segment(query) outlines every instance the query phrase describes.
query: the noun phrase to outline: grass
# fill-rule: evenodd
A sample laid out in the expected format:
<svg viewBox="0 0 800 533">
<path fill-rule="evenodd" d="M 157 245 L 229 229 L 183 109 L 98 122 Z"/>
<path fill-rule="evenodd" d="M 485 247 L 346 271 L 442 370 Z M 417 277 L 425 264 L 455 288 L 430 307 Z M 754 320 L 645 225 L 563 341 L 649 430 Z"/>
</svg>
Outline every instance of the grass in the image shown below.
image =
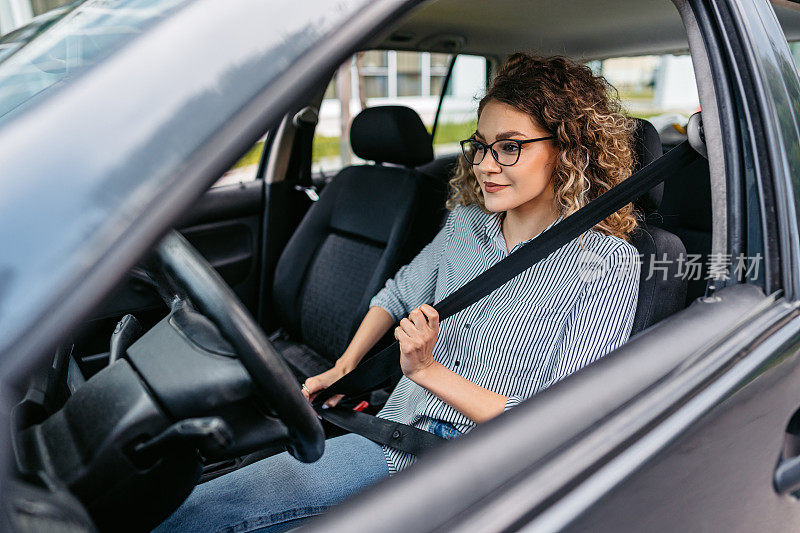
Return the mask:
<svg viewBox="0 0 800 533">
<path fill-rule="evenodd" d="M 445 144 L 457 142 L 467 138 L 474 133 L 477 127 L 477 120 L 461 123 L 443 123 L 438 125 L 434 141 L 434 144 Z"/>
<path fill-rule="evenodd" d="M 619 96 L 621 100 L 652 100 L 654 96 L 654 89 L 650 87 L 646 87 L 641 89 L 623 89 L 619 90 Z"/>
<path fill-rule="evenodd" d="M 627 115 L 634 118 L 648 119 L 652 117 L 664 114 L 662 111 L 653 111 L 635 112 L 627 111 Z"/>
<path fill-rule="evenodd" d="M 247 166 L 256 165 L 259 163 L 264 147 L 264 142 L 260 141 L 253 146 L 232 168 L 246 167 Z"/>
<path fill-rule="evenodd" d="M 468 137 L 473 133 L 476 127 L 476 121 L 463 123 L 443 123 L 438 126 L 435 139 L 434 144 L 445 144 L 457 142 Z M 312 155 L 312 159 L 315 163 L 324 158 L 337 157 L 340 153 L 340 137 L 331 137 L 315 136 L 313 142 Z"/>
<path fill-rule="evenodd" d="M 340 154 L 340 137 L 329 137 L 315 136 L 313 140 L 312 155 L 313 162 L 316 162 L 323 158 L 335 157 Z"/>
</svg>

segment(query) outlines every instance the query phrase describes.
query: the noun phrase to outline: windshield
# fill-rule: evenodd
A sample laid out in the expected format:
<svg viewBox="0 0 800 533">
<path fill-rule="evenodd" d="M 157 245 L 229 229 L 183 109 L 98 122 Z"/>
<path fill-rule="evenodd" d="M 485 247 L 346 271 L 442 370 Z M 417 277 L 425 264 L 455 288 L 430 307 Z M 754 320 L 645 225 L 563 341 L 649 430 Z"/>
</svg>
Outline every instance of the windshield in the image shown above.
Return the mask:
<svg viewBox="0 0 800 533">
<path fill-rule="evenodd" d="M 87 0 L 83 2 L 75 2 L 36 18 L 28 25 L 0 38 L 0 121 L 6 119 L 11 112 L 51 89 L 79 75 L 106 57 L 182 4 L 189 0 Z"/>
<path fill-rule="evenodd" d="M 31 22 L 24 26 L 8 33 L 0 37 L 0 63 L 35 37 L 61 18 L 71 9 L 81 2 L 72 2 L 67 5 L 54 9 L 34 18 Z"/>
</svg>

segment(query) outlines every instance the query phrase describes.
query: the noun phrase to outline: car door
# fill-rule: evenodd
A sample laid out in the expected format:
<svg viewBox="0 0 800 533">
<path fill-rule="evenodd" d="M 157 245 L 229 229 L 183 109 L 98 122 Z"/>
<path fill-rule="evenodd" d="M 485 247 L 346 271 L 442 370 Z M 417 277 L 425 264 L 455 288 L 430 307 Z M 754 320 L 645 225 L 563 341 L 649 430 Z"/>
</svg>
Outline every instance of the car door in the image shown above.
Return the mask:
<svg viewBox="0 0 800 533">
<path fill-rule="evenodd" d="M 736 117 L 744 128 L 742 171 L 754 186 L 743 189 L 744 219 L 750 218 L 752 196 L 760 196 L 761 220 L 745 220 L 749 236 L 759 238 L 764 254 L 780 265 L 780 296 L 765 307 L 758 326 L 743 325 L 738 333 L 745 341 L 738 355 L 729 350 L 727 368 L 720 368 L 717 376 L 660 425 L 660 438 L 653 432 L 636 444 L 639 448 L 653 447 L 625 470 L 628 474 L 600 496 L 567 529 L 579 531 L 636 528 L 657 530 L 758 531 L 794 531 L 800 529 L 800 509 L 797 466 L 800 411 L 800 354 L 797 291 L 797 224 L 795 203 L 798 173 L 800 89 L 797 72 L 776 14 L 768 2 L 751 1 L 735 3 L 711 2 L 708 11 L 693 5 L 706 38 L 717 27 L 717 45 L 732 83 L 731 92 L 741 99 L 737 107 L 750 118 Z M 788 28 L 797 28 L 800 13 L 775 7 Z M 622 457 L 604 467 L 607 484 L 612 468 L 622 465 Z M 626 453 L 628 462 L 633 456 L 633 449 Z M 779 256 L 768 248 L 781 248 Z"/>
<path fill-rule="evenodd" d="M 470 436 L 422 459 L 412 475 L 401 475 L 321 521 L 310 531 L 353 531 L 380 517 L 383 531 L 800 531 L 800 503 L 798 499 L 798 421 L 800 417 L 800 306 L 797 293 L 799 268 L 795 192 L 798 176 L 800 83 L 775 13 L 767 2 L 754 0 L 739 2 L 676 2 L 686 25 L 707 121 L 718 120 L 719 128 L 704 130 L 711 160 L 714 142 L 724 152 L 725 216 L 715 211 L 715 254 L 763 258 L 761 273 L 715 280 L 708 295 L 629 341 L 625 346 L 475 431 Z M 727 229 L 720 236 L 720 219 Z"/>
</svg>

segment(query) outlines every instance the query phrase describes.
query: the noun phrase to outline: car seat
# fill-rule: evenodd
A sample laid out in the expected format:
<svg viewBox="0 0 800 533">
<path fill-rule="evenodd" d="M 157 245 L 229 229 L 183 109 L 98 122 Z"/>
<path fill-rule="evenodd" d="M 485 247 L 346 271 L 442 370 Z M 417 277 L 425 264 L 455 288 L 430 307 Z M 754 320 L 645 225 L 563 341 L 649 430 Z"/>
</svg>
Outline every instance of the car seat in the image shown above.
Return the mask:
<svg viewBox="0 0 800 533">
<path fill-rule="evenodd" d="M 711 215 L 711 193 L 710 178 L 707 160 L 700 158 L 679 174 L 670 178 L 663 186 L 662 197 L 657 208 L 647 213 L 647 223 L 649 227 L 658 227 L 677 235 L 683 243 L 689 256 L 694 256 L 702 266 L 699 277 L 692 275 L 688 281 L 684 307 L 705 294 L 708 257 L 711 249 L 712 220 Z"/>
<path fill-rule="evenodd" d="M 275 271 L 272 304 L 282 328 L 272 336 L 274 346 L 300 379 L 329 369 L 345 349 L 367 311 L 369 302 L 407 257 L 407 239 L 416 215 L 415 207 L 423 181 L 413 167 L 432 161 L 433 153 L 430 135 L 416 112 L 404 106 L 381 106 L 366 109 L 356 116 L 351 126 L 350 137 L 352 150 L 359 158 L 376 163 L 345 167 L 332 179 L 306 214 L 280 256 Z"/>
<path fill-rule="evenodd" d="M 642 258 L 637 307 L 631 332 L 631 336 L 679 310 L 685 306 L 687 280 L 679 275 L 679 258 L 686 255 L 686 249 L 680 238 L 671 232 L 646 222 L 648 214 L 656 212 L 661 206 L 665 184 L 661 183 L 633 203 L 640 214 L 640 224 L 631 235 L 631 244 L 636 247 Z M 644 119 L 635 119 L 634 148 L 636 155 L 635 171 L 639 170 L 662 155 L 662 147 L 660 137 L 652 124 Z"/>
</svg>

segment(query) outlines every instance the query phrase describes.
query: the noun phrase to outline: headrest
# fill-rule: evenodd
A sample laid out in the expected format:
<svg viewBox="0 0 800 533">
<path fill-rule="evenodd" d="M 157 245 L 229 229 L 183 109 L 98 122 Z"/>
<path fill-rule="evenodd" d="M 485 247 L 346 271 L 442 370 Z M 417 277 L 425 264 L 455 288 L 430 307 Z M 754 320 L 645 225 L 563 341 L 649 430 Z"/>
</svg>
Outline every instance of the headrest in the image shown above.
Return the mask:
<svg viewBox="0 0 800 533">
<path fill-rule="evenodd" d="M 350 141 L 353 152 L 360 158 L 381 163 L 390 163 L 412 167 L 430 162 L 434 157 L 431 137 L 419 116 L 414 110 L 404 106 L 376 106 L 364 110 L 354 118 L 350 131 Z"/>
<path fill-rule="evenodd" d="M 634 141 L 634 150 L 636 160 L 633 171 L 635 172 L 641 169 L 662 155 L 663 151 L 660 137 L 656 129 L 649 121 L 635 117 L 636 126 L 633 137 Z M 635 202 L 636 207 L 640 209 L 646 214 L 658 209 L 662 201 L 664 186 L 663 182 L 648 191 Z"/>
</svg>

